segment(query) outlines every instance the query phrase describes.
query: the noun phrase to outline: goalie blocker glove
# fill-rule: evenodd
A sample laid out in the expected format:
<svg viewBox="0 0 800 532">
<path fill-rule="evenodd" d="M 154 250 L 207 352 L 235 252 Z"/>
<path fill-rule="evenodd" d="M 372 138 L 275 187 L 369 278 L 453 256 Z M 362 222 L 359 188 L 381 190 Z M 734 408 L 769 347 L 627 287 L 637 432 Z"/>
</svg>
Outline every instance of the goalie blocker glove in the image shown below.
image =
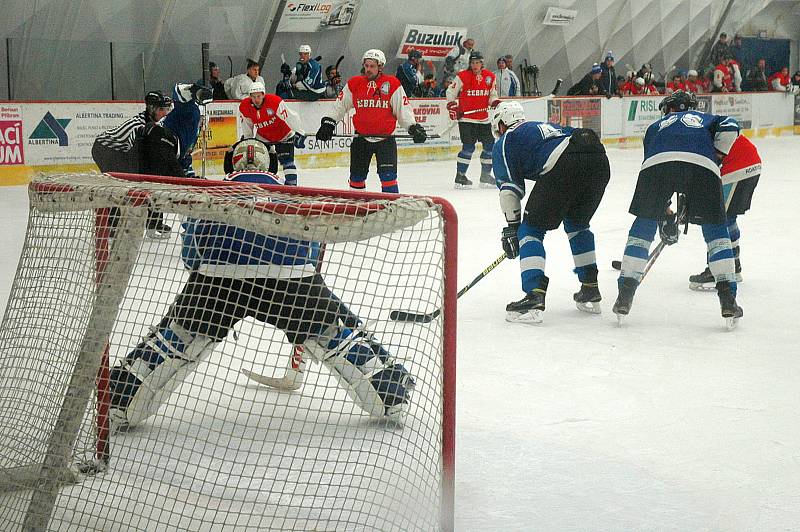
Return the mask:
<svg viewBox="0 0 800 532">
<path fill-rule="evenodd" d="M 427 134 L 425 130 L 422 125 L 418 124 L 414 124 L 408 128 L 408 132 L 411 136 L 414 143 L 420 144 L 425 142 L 427 138 Z"/>
<path fill-rule="evenodd" d="M 336 125 L 336 121 L 332 118 L 328 117 L 323 117 L 321 120 L 321 124 L 316 134 L 317 140 L 324 141 L 328 141 L 332 139 Z"/>
</svg>

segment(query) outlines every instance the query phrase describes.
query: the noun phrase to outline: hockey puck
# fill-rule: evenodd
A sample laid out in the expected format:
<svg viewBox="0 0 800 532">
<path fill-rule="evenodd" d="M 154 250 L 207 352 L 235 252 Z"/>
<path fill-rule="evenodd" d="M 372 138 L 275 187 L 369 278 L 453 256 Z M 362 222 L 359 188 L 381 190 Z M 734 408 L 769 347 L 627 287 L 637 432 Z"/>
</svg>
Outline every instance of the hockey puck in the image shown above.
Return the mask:
<svg viewBox="0 0 800 532">
<path fill-rule="evenodd" d="M 622 262 L 619 260 L 613 260 L 611 264 L 612 268 L 617 270 L 621 270 Z"/>
</svg>

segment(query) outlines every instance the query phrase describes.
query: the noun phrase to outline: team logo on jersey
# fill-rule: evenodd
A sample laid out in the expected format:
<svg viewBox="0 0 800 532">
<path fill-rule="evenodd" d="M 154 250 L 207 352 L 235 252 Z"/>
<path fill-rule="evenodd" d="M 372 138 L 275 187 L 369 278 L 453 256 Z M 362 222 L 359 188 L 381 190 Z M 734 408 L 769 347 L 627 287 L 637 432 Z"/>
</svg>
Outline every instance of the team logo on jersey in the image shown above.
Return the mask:
<svg viewBox="0 0 800 532">
<path fill-rule="evenodd" d="M 270 108 L 267 108 L 266 111 L 267 115 L 271 117 L 272 116 L 274 115 L 274 111 Z"/>
<path fill-rule="evenodd" d="M 659 123 L 658 130 L 661 131 L 666 128 L 670 126 L 676 122 L 678 118 L 677 115 L 672 114 L 665 118 Z"/>
<path fill-rule="evenodd" d="M 681 118 L 681 122 L 688 127 L 693 128 L 702 128 L 703 126 L 702 118 L 695 114 L 687 113 Z"/>
<path fill-rule="evenodd" d="M 487 76 L 485 79 L 487 87 L 488 86 L 490 86 L 493 80 L 493 77 L 491 76 Z"/>
<path fill-rule="evenodd" d="M 385 95 L 389 95 L 390 86 L 390 82 L 386 81 L 381 84 L 380 92 Z"/>
</svg>

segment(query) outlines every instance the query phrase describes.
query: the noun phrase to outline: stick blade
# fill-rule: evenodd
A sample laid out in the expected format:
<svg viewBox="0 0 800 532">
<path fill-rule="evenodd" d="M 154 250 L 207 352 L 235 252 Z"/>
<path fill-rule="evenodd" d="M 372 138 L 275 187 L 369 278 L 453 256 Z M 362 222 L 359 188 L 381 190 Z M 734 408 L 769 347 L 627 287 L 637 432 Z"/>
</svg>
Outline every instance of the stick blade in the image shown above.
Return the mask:
<svg viewBox="0 0 800 532">
<path fill-rule="evenodd" d="M 294 391 L 299 389 L 302 384 L 302 378 L 296 378 L 288 375 L 281 378 L 277 378 L 267 377 L 242 368 L 240 372 L 252 381 L 283 391 Z"/>
<path fill-rule="evenodd" d="M 432 321 L 434 316 L 430 314 L 426 314 L 407 312 L 406 311 L 394 310 L 389 315 L 390 319 L 394 321 L 398 321 L 420 323 L 428 323 Z"/>
</svg>

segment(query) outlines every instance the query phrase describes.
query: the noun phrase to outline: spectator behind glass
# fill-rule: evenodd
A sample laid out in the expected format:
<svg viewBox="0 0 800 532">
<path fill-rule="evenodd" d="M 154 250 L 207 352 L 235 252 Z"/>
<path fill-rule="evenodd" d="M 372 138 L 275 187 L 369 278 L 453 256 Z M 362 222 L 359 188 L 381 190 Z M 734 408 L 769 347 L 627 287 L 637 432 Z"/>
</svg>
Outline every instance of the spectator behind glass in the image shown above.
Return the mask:
<svg viewBox="0 0 800 532">
<path fill-rule="evenodd" d="M 464 40 L 462 45 L 454 47 L 445 58 L 443 70 L 443 80 L 454 77 L 456 73 L 469 68 L 469 57 L 475 46 L 475 41 L 471 37 Z"/>
<path fill-rule="evenodd" d="M 723 31 L 719 36 L 718 41 L 714 45 L 711 52 L 711 64 L 716 65 L 722 64 L 720 63 L 731 54 L 727 40 L 727 34 Z"/>
<path fill-rule="evenodd" d="M 730 53 L 737 63 L 737 64 L 742 65 L 742 37 L 737 33 L 733 37 L 733 42 L 730 47 Z"/>
<path fill-rule="evenodd" d="M 208 83 L 213 92 L 213 100 L 227 100 L 228 97 L 225 91 L 223 82 L 220 78 L 220 68 L 213 62 L 209 62 L 208 66 L 209 70 L 209 79 Z"/>
<path fill-rule="evenodd" d="M 569 95 L 577 95 L 592 96 L 605 95 L 600 84 L 601 82 L 602 69 L 600 65 L 596 63 L 594 63 L 589 73 L 584 76 L 581 80 L 570 88 L 567 93 Z"/>
<path fill-rule="evenodd" d="M 510 54 L 506 54 L 506 55 L 502 57 L 505 59 L 506 66 L 509 70 L 513 71 L 514 66 L 513 65 L 513 55 Z"/>
<path fill-rule="evenodd" d="M 225 93 L 232 99 L 237 100 L 241 100 L 246 97 L 249 97 L 249 91 L 252 84 L 256 82 L 264 83 L 263 79 L 260 75 L 260 64 L 248 58 L 247 63 L 246 73 L 235 76 L 226 80 L 224 84 Z"/>
<path fill-rule="evenodd" d="M 498 94 L 501 97 L 512 97 L 520 95 L 520 83 L 518 78 L 511 68 L 507 68 L 507 63 L 504 56 L 497 59 L 497 65 L 498 69 L 494 72 L 496 79 Z"/>
<path fill-rule="evenodd" d="M 437 86 L 437 82 L 433 73 L 429 73 L 425 75 L 422 87 L 422 97 L 429 98 L 440 98 L 445 96 L 445 89 L 441 87 Z"/>
<path fill-rule="evenodd" d="M 421 85 L 423 80 L 421 62 L 422 56 L 422 52 L 414 49 L 410 49 L 407 55 L 407 60 L 398 66 L 396 73 L 396 77 L 400 80 L 402 86 L 407 96 L 412 97 L 422 97 L 422 89 Z"/>
<path fill-rule="evenodd" d="M 747 90 L 752 91 L 765 91 L 769 90 L 768 77 L 766 70 L 766 60 L 763 58 L 759 58 L 756 67 L 749 71 L 748 71 L 746 79 L 747 83 Z"/>
<path fill-rule="evenodd" d="M 335 99 L 342 90 L 341 74 L 337 70 L 334 65 L 328 65 L 325 70 L 325 74 L 326 78 L 324 98 L 329 99 Z"/>
<path fill-rule="evenodd" d="M 614 65 L 615 59 L 612 52 L 608 50 L 603 62 L 600 66 L 601 70 L 600 85 L 602 90 L 601 93 L 606 95 L 608 98 L 618 94 L 617 80 Z"/>
<path fill-rule="evenodd" d="M 311 59 L 311 47 L 305 44 L 298 47 L 298 61 L 290 76 L 290 82 L 293 86 L 294 98 L 305 101 L 315 101 L 321 98 L 324 94 L 326 90 L 326 85 L 322 78 L 323 75 L 322 68 L 317 59 Z"/>
</svg>

